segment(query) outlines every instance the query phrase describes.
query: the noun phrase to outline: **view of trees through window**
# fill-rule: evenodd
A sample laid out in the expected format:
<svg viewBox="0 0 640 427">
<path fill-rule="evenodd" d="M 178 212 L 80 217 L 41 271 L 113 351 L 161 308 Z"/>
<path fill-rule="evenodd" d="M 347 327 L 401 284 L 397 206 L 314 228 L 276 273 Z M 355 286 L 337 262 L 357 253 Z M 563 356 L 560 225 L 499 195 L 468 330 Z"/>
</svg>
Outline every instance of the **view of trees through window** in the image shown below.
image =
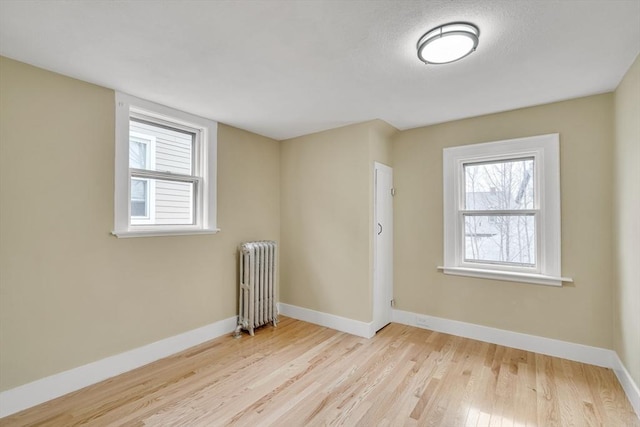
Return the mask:
<svg viewBox="0 0 640 427">
<path fill-rule="evenodd" d="M 535 187 L 533 158 L 522 158 L 493 162 L 464 164 L 465 189 L 463 218 L 465 234 L 465 261 L 487 263 L 515 265 L 529 267 L 536 266 L 536 230 L 537 214 L 534 195 Z"/>
</svg>

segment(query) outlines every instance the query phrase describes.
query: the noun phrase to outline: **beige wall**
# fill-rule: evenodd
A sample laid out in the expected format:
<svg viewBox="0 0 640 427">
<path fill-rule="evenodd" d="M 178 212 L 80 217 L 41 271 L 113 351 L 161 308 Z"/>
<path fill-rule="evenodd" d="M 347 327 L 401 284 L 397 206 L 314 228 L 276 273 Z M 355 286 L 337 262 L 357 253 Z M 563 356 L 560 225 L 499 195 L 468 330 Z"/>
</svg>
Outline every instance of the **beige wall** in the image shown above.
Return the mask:
<svg viewBox="0 0 640 427">
<path fill-rule="evenodd" d="M 362 321 L 369 321 L 371 314 L 370 304 L 365 303 L 369 297 L 369 267 L 368 156 L 368 127 L 362 124 L 344 127 L 288 140 L 281 142 L 281 223 L 286 224 L 281 233 L 280 297 L 282 302 Z"/>
<path fill-rule="evenodd" d="M 0 341 L 0 391 L 122 352 L 235 315 L 237 311 L 236 247 L 241 241 L 253 239 L 279 239 L 279 144 L 275 141 L 224 125 L 219 126 L 218 224 L 222 231 L 215 235 L 118 239 L 109 234 L 113 227 L 114 135 L 114 95 L 113 91 L 2 58 L 0 64 Z"/>
<path fill-rule="evenodd" d="M 616 92 L 400 132 L 378 120 L 278 142 L 224 125 L 219 125 L 218 220 L 222 231 L 218 235 L 120 239 L 108 235 L 113 226 L 114 92 L 3 58 L 0 62 L 0 373 L 0 391 L 235 315 L 237 310 L 236 245 L 250 239 L 280 239 L 280 301 L 365 322 L 372 321 L 373 161 L 394 166 L 395 188 L 395 298 L 399 309 L 601 347 L 616 349 L 638 383 L 640 361 L 638 265 L 632 258 L 638 249 L 638 174 L 640 66 L 637 61 Z M 435 267 L 442 264 L 442 147 L 560 132 L 561 142 L 563 275 L 574 277 L 575 283 L 560 288 L 443 275 Z M 615 292 L 611 284 L 617 269 Z"/>
<path fill-rule="evenodd" d="M 403 132 L 395 138 L 393 145 L 393 159 L 397 192 L 394 208 L 395 242 L 394 283 L 397 308 L 403 310 L 600 347 L 611 348 L 612 314 L 611 284 L 612 274 L 611 249 L 612 194 L 613 95 L 606 94 L 420 128 Z M 562 274 L 574 278 L 575 284 L 566 284 L 561 288 L 445 275 L 435 269 L 443 263 L 442 149 L 446 147 L 551 133 L 560 133 L 562 210 Z"/>
<path fill-rule="evenodd" d="M 640 55 L 634 63 L 615 92 L 615 124 L 614 195 L 614 266 L 615 276 L 614 301 L 614 348 L 630 373 L 636 384 L 640 384 L 640 164 Z"/>
<path fill-rule="evenodd" d="M 281 143 L 281 220 L 282 224 L 281 275 L 281 302 L 366 322 L 372 321 L 372 293 L 371 258 L 373 187 L 373 161 L 390 162 L 390 141 L 395 129 L 382 121 L 372 121 L 287 140 Z"/>
</svg>

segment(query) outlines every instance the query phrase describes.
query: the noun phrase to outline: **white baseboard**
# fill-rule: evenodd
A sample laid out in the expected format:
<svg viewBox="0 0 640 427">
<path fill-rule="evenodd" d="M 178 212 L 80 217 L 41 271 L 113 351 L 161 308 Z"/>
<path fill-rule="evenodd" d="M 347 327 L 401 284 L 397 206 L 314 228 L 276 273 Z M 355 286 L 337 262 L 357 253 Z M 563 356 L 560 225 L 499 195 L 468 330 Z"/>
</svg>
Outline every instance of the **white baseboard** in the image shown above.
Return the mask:
<svg viewBox="0 0 640 427">
<path fill-rule="evenodd" d="M 392 314 L 393 321 L 399 323 L 477 340 L 571 360 L 603 367 L 613 368 L 616 353 L 612 350 L 595 347 L 505 330 L 431 316 L 393 309 Z"/>
<path fill-rule="evenodd" d="M 234 331 L 237 324 L 237 316 L 228 318 L 172 337 L 171 337 L 78 367 L 47 377 L 38 380 L 0 393 L 0 418 L 72 392 L 179 352 L 202 343 Z"/>
<path fill-rule="evenodd" d="M 615 366 L 612 368 L 626 394 L 631 404 L 640 419 L 640 389 L 637 384 L 636 384 L 619 357 L 616 352 L 615 359 Z"/>
<path fill-rule="evenodd" d="M 640 391 L 615 351 L 607 349 L 574 343 L 489 327 L 394 309 L 392 313 L 392 321 L 403 324 L 482 341 L 580 362 L 612 369 L 616 375 L 637 415 L 640 417 Z"/>
<path fill-rule="evenodd" d="M 372 322 L 368 323 L 346 318 L 339 316 L 283 303 L 278 304 L 280 314 L 293 318 L 322 326 L 366 338 L 372 338 L 375 334 Z"/>
</svg>

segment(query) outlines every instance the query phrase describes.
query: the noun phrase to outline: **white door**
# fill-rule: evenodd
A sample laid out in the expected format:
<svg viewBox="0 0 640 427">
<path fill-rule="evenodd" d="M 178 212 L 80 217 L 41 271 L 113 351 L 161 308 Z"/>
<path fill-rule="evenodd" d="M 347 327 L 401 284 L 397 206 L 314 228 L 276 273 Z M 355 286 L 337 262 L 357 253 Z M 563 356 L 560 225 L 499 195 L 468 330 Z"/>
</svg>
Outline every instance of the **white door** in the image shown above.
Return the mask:
<svg viewBox="0 0 640 427">
<path fill-rule="evenodd" d="M 374 167 L 374 246 L 373 321 L 376 332 L 391 322 L 391 307 L 393 296 L 393 204 L 392 200 L 393 178 L 393 171 L 391 167 L 375 162 Z"/>
</svg>

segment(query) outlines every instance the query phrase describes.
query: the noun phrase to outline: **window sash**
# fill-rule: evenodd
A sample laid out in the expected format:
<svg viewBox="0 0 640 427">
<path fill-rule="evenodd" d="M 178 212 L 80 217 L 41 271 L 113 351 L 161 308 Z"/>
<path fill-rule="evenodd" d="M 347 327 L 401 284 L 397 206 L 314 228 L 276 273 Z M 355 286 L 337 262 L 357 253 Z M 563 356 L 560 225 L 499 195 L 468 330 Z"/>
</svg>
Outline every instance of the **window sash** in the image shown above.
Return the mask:
<svg viewBox="0 0 640 427">
<path fill-rule="evenodd" d="M 455 212 L 456 222 L 456 248 L 455 252 L 456 264 L 463 267 L 492 269 L 517 272 L 538 273 L 542 271 L 541 263 L 542 259 L 541 245 L 542 234 L 540 228 L 541 209 L 540 204 L 540 172 L 539 153 L 532 152 L 512 154 L 503 154 L 495 156 L 487 156 L 481 159 L 474 158 L 461 160 L 456 165 L 454 172 L 456 176 L 456 186 L 457 200 Z M 482 260 L 468 260 L 465 253 L 466 245 L 465 216 L 485 216 L 492 218 L 507 216 L 533 216 L 535 231 L 534 235 L 535 263 L 531 264 Z M 467 190 L 466 185 L 466 167 L 471 166 L 514 162 L 532 160 L 534 177 L 533 184 L 533 209 L 466 209 Z"/>
<path fill-rule="evenodd" d="M 459 212 L 459 225 L 461 230 L 460 259 L 460 264 L 462 265 L 476 268 L 484 266 L 491 268 L 502 268 L 510 270 L 520 270 L 528 272 L 539 272 L 540 248 L 540 235 L 539 224 L 540 212 L 532 210 L 526 213 L 520 211 L 501 211 L 499 214 L 494 211 L 487 211 L 483 214 L 473 211 L 467 213 Z M 467 257 L 467 239 L 487 236 L 469 236 L 467 232 L 467 225 L 465 219 L 470 217 L 487 217 L 489 225 L 480 231 L 491 231 L 485 228 L 495 228 L 498 221 L 490 221 L 493 218 L 530 217 L 533 221 L 533 250 L 531 253 L 535 262 L 524 262 L 495 260 L 478 258 L 471 258 Z M 522 243 L 517 241 L 512 242 L 518 244 L 520 248 Z M 501 235 L 498 237 L 502 240 L 506 237 Z M 511 236 L 507 234 L 506 239 L 508 240 Z"/>
<path fill-rule="evenodd" d="M 146 219 L 129 214 L 129 228 L 136 229 L 194 226 L 200 223 L 199 202 L 203 180 L 199 174 L 202 169 L 199 158 L 201 130 L 167 120 L 150 117 L 139 112 L 130 112 L 129 123 L 134 122 L 145 124 L 152 128 L 165 129 L 174 133 L 182 133 L 190 139 L 190 150 L 191 154 L 189 164 L 190 175 L 169 171 L 157 170 L 155 158 L 150 158 L 144 168 L 129 167 L 129 174 L 130 180 L 137 179 L 147 180 L 151 186 L 160 181 L 170 183 L 186 183 L 191 184 L 191 197 L 189 210 L 190 221 L 186 223 L 174 218 L 175 223 L 165 224 L 155 216 L 147 215 Z M 153 209 L 155 213 L 157 200 L 155 191 L 153 195 L 149 194 L 147 200 L 147 211 Z M 143 139 L 144 135 L 139 135 L 135 132 L 131 132 L 130 143 L 134 136 L 136 140 Z M 149 135 L 149 143 L 155 145 L 158 141 L 158 137 Z M 154 155 L 157 150 L 155 148 L 147 150 L 148 155 Z M 132 204 L 133 199 L 129 198 Z"/>
<path fill-rule="evenodd" d="M 159 224 L 154 221 L 140 221 L 143 217 L 137 217 L 130 214 L 130 226 L 133 228 L 160 227 L 179 227 L 199 224 L 199 208 L 198 195 L 201 191 L 202 181 L 201 177 L 174 174 L 162 172 L 158 172 L 136 169 L 131 169 L 130 174 L 130 179 L 144 179 L 149 181 L 148 189 L 152 186 L 152 181 L 156 182 L 159 181 L 181 183 L 187 183 L 192 184 L 191 216 L 192 220 L 189 224 L 178 223 L 174 224 Z M 151 204 L 156 202 L 151 200 L 150 190 L 147 190 L 147 213 L 151 208 Z"/>
<path fill-rule="evenodd" d="M 458 240 L 456 257 L 459 265 L 468 267 L 477 268 L 503 269 L 509 271 L 517 271 L 537 273 L 541 271 L 540 262 L 542 254 L 540 252 L 542 246 L 540 242 L 541 237 L 540 222 L 541 211 L 538 209 L 514 210 L 474 210 L 458 209 L 456 213 L 457 218 Z M 507 217 L 515 217 L 518 216 L 532 216 L 534 219 L 534 249 L 535 263 L 529 264 L 505 261 L 473 260 L 467 259 L 465 251 L 467 237 L 466 232 L 465 217 L 486 217 L 490 218 Z"/>
<path fill-rule="evenodd" d="M 130 144 L 130 162 L 129 160 L 130 168 L 132 163 L 136 160 L 131 158 L 131 147 L 132 143 L 139 145 L 141 151 L 137 153 L 140 158 L 138 159 L 140 164 L 144 169 L 150 163 L 149 160 L 149 141 L 144 140 L 131 136 L 129 144 Z"/>
<path fill-rule="evenodd" d="M 175 122 L 175 123 L 164 119 L 156 118 L 137 112 L 131 112 L 129 121 L 143 124 L 152 127 L 167 130 L 179 134 L 183 134 L 190 137 L 190 159 L 189 166 L 192 176 L 202 176 L 202 169 L 199 154 L 201 150 L 200 146 L 202 143 L 202 130 L 195 128 Z M 156 153 L 155 147 L 147 152 L 150 159 L 145 168 L 138 168 L 151 171 L 158 171 L 155 159 Z M 135 138 L 138 140 L 144 140 L 149 138 L 148 142 L 155 146 L 158 139 L 156 136 L 147 136 L 138 132 L 130 131 L 131 138 Z M 179 172 L 164 171 L 171 173 L 177 173 Z"/>
<path fill-rule="evenodd" d="M 468 192 L 468 181 L 467 168 L 480 166 L 497 165 L 504 165 L 510 163 L 516 164 L 522 162 L 532 162 L 531 172 L 533 173 L 533 177 L 529 174 L 526 178 L 527 180 L 523 187 L 518 189 L 519 194 L 521 190 L 524 196 L 529 183 L 531 184 L 533 194 L 530 202 L 532 206 L 527 208 L 511 207 L 511 209 L 506 209 L 502 208 L 502 210 L 518 210 L 539 209 L 539 188 L 540 182 L 537 178 L 539 174 L 539 164 L 537 154 L 529 154 L 525 156 L 501 156 L 487 160 L 475 161 L 465 161 L 460 163 L 459 167 L 460 181 L 459 179 L 461 195 L 460 199 L 459 210 L 466 210 L 470 211 L 477 210 L 501 210 L 489 208 L 483 209 L 469 208 L 467 205 L 469 194 L 474 194 Z M 498 202 L 506 202 L 500 199 L 499 195 L 513 197 L 512 188 L 508 188 L 508 193 L 504 189 L 500 192 L 498 187 L 492 187 L 496 189 L 495 193 L 489 192 L 489 194 L 494 194 L 498 198 Z M 499 186 L 502 182 L 496 182 L 495 185 Z M 527 168 L 522 171 L 527 173 Z M 509 180 L 514 179 L 509 175 Z M 481 184 L 479 190 L 483 189 Z M 511 205 L 510 200 L 507 204 Z M 502 173 L 494 171 L 493 173 Z M 486 173 L 490 175 L 491 171 Z M 479 193 L 487 193 L 481 191 Z M 484 196 L 489 198 L 489 195 Z M 519 197 L 518 195 L 515 200 Z"/>
</svg>

